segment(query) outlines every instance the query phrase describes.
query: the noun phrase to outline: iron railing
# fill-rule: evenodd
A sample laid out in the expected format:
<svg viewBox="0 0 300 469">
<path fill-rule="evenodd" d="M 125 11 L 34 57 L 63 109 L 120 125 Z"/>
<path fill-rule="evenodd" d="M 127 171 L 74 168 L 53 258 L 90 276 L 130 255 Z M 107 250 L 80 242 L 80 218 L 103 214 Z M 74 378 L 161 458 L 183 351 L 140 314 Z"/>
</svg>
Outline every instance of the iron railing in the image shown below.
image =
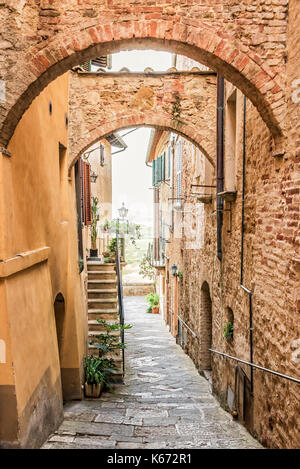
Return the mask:
<svg viewBox="0 0 300 469">
<path fill-rule="evenodd" d="M 246 361 L 219 351 L 213 349 L 209 349 L 209 351 L 213 353 L 227 358 L 243 364 L 248 365 L 253 369 L 257 369 L 262 371 L 288 380 L 294 382 L 298 384 L 300 384 L 300 380 L 294 377 L 289 376 L 273 370 L 257 365 L 251 362 Z"/>
<path fill-rule="evenodd" d="M 120 325 L 123 326 L 124 324 L 124 311 L 123 290 L 122 277 L 120 249 L 119 242 L 119 237 L 117 233 L 116 236 L 116 272 L 117 276 L 118 294 L 118 308 Z M 125 354 L 124 347 L 122 349 L 122 362 L 123 376 L 125 372 Z M 121 342 L 123 346 L 124 346 L 124 329 L 122 329 L 120 333 Z"/>
</svg>

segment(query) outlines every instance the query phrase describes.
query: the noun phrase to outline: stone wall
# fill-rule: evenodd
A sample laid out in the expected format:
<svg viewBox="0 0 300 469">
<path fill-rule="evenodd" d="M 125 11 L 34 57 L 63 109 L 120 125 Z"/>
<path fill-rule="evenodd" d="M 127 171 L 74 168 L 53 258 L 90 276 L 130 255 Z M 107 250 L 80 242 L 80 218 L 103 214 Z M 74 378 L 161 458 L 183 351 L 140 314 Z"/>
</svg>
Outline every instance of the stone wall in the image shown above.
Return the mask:
<svg viewBox="0 0 300 469">
<path fill-rule="evenodd" d="M 216 78 L 214 73 L 205 73 L 189 72 L 185 73 L 173 72 L 163 74 L 123 73 L 76 73 L 71 73 L 69 123 L 70 168 L 82 152 L 92 144 L 111 132 L 125 127 L 145 125 L 162 128 L 171 129 L 184 135 L 200 147 L 210 160 L 214 162 L 215 140 L 215 130 L 214 125 L 208 128 L 207 121 L 214 123 L 216 111 Z"/>
<path fill-rule="evenodd" d="M 297 232 L 299 224 L 299 185 L 297 156 L 293 153 L 290 158 L 274 159 L 270 156 L 270 134 L 257 112 L 248 100 L 246 126 L 246 177 L 244 269 L 244 285 L 253 292 L 253 333 L 254 363 L 299 379 L 297 343 L 299 348 L 299 282 Z M 241 251 L 242 169 L 242 120 L 240 120 L 238 154 L 236 170 L 237 176 L 237 198 L 231 207 L 232 220 L 230 225 L 230 212 L 224 212 L 223 239 L 223 259 L 221 264 L 216 255 L 216 236 L 215 195 L 211 204 L 206 204 L 204 210 L 204 246 L 199 249 L 183 249 L 183 293 L 180 310 L 183 319 L 196 334 L 196 339 L 187 329 L 187 342 L 185 349 L 201 371 L 208 366 L 202 347 L 204 341 L 204 348 L 209 332 L 209 320 L 205 314 L 208 288 L 212 304 L 212 348 L 250 362 L 249 337 L 249 297 L 240 286 Z M 300 445 L 297 433 L 297 420 L 300 398 L 298 385 L 259 371 L 254 371 L 254 398 L 246 405 L 250 415 L 240 416 L 254 435 L 268 447 L 292 448 Z M 223 405 L 228 408 L 228 385 L 233 392 L 235 385 L 235 362 L 213 354 L 212 358 L 213 378 L 213 389 Z M 223 329 L 232 312 L 234 316 L 234 341 L 227 341 L 223 336 Z M 185 190 L 186 195 L 192 179 L 191 157 L 185 159 Z M 242 95 L 238 92 L 238 112 L 242 114 L 243 106 Z M 225 209 L 230 210 L 230 204 L 225 201 Z M 249 368 L 243 366 L 249 376 Z"/>
<path fill-rule="evenodd" d="M 19 120 L 32 101 L 51 81 L 71 68 L 95 56 L 125 49 L 163 49 L 182 54 L 201 62 L 219 72 L 243 91 L 256 106 L 276 139 L 282 134 L 285 111 L 286 47 L 289 3 L 293 6 L 293 0 L 271 0 L 250 3 L 246 0 L 224 2 L 220 0 L 210 0 L 199 4 L 199 0 L 155 0 L 150 4 L 144 0 L 129 0 L 121 2 L 108 0 L 101 2 L 91 0 L 87 6 L 86 2 L 47 0 L 42 2 L 15 0 L 6 0 L 0 4 L 0 72 L 1 86 L 5 88 L 5 98 L 0 101 L 0 119 L 1 125 L 0 144 L 6 147 Z"/>
</svg>

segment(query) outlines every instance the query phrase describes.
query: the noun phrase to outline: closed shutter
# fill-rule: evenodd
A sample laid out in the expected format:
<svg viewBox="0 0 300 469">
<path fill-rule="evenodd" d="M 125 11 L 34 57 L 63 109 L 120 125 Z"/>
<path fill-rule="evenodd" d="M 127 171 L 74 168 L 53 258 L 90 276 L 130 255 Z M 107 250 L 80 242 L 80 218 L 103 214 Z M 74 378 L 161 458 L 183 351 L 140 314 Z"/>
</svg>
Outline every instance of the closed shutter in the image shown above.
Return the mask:
<svg viewBox="0 0 300 469">
<path fill-rule="evenodd" d="M 84 198 L 85 200 L 84 193 L 84 163 L 80 157 L 78 164 L 79 162 L 79 166 L 80 184 L 80 197 L 81 217 L 81 222 L 84 223 L 85 223 L 85 207 Z"/>
<path fill-rule="evenodd" d="M 172 155 L 171 150 L 171 146 L 169 146 L 168 149 L 168 178 L 171 179 L 171 163 L 172 165 L 171 157 Z"/>
<path fill-rule="evenodd" d="M 83 162 L 84 168 L 84 197 L 85 219 L 85 225 L 89 226 L 92 222 L 92 218 L 91 199 L 91 189 L 90 168 L 90 164 L 86 162 Z"/>
<path fill-rule="evenodd" d="M 161 157 L 158 157 L 156 161 L 157 161 L 156 166 L 156 184 L 160 183 L 161 181 Z"/>
<path fill-rule="evenodd" d="M 162 166 L 161 181 L 165 181 L 166 177 L 166 153 L 164 152 L 161 158 L 162 158 Z"/>
<path fill-rule="evenodd" d="M 152 186 L 155 186 L 156 184 L 156 160 L 153 160 L 152 165 Z"/>
<path fill-rule="evenodd" d="M 181 138 L 178 145 L 177 158 L 177 179 L 176 177 L 177 183 L 177 197 L 180 198 L 181 196 L 181 182 L 182 164 L 182 142 Z"/>
</svg>

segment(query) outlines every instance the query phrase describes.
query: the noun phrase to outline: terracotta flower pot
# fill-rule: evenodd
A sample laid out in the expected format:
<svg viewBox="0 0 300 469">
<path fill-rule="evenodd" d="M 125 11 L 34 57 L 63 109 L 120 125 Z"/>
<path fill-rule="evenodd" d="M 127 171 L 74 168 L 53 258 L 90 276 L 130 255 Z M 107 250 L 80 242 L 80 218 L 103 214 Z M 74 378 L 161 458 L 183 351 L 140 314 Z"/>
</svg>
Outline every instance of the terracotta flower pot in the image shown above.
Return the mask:
<svg viewBox="0 0 300 469">
<path fill-rule="evenodd" d="M 98 384 L 94 384 L 92 385 L 85 382 L 85 396 L 87 397 L 98 398 L 100 395 L 103 387 L 103 383 Z"/>
<path fill-rule="evenodd" d="M 159 307 L 153 307 L 152 309 L 152 313 L 155 314 L 159 314 Z"/>
</svg>

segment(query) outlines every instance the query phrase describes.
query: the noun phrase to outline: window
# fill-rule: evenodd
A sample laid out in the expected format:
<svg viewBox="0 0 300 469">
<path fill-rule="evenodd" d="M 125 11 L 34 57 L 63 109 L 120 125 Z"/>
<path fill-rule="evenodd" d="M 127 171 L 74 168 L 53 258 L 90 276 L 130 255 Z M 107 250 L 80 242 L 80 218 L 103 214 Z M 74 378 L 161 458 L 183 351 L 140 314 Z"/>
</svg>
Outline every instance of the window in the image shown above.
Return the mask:
<svg viewBox="0 0 300 469">
<path fill-rule="evenodd" d="M 227 105 L 225 118 L 226 134 L 225 141 L 226 145 L 225 150 L 225 190 L 230 191 L 235 191 L 236 156 L 237 134 L 237 90 L 235 89 L 227 100 Z"/>
<path fill-rule="evenodd" d="M 182 139 L 180 138 L 177 149 L 177 165 L 176 180 L 177 198 L 179 198 L 181 197 L 182 187 L 181 183 L 182 169 Z"/>
<path fill-rule="evenodd" d="M 91 168 L 90 164 L 86 162 L 84 162 L 84 199 L 85 213 L 85 217 L 84 221 L 87 226 L 91 225 L 92 220 L 91 199 L 91 180 L 90 176 Z"/>
<path fill-rule="evenodd" d="M 172 167 L 172 148 L 170 145 L 168 148 L 168 179 L 171 179 Z"/>
<path fill-rule="evenodd" d="M 165 163 L 166 157 L 164 152 L 163 154 L 156 158 L 152 163 L 152 185 L 155 186 L 159 185 L 159 184 L 165 180 Z"/>
<path fill-rule="evenodd" d="M 92 221 L 91 198 L 91 189 L 90 168 L 90 164 L 80 159 L 79 162 L 80 182 L 81 204 L 81 219 L 84 225 L 90 226 Z"/>
</svg>

